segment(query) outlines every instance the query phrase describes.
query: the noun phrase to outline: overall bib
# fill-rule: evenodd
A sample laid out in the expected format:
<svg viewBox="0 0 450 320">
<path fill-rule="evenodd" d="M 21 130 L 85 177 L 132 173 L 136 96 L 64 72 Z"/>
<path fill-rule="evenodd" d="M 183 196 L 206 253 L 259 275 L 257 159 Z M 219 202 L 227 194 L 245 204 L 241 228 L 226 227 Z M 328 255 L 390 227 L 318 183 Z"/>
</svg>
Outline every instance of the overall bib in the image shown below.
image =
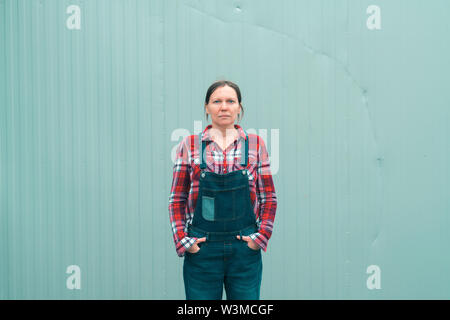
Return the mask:
<svg viewBox="0 0 450 320">
<path fill-rule="evenodd" d="M 247 242 L 236 237 L 237 235 L 244 236 L 257 232 L 258 228 L 251 201 L 247 169 L 248 165 L 248 137 L 243 144 L 242 161 L 246 168 L 224 174 L 205 171 L 206 165 L 203 155 L 206 146 L 199 133 L 200 176 L 198 197 L 192 223 L 188 227 L 188 236 L 200 238 L 206 237 L 206 241 L 198 244 L 201 249 L 195 253 L 186 252 L 183 267 L 183 274 L 185 287 L 186 299 L 221 300 L 224 286 L 226 293 L 227 299 L 258 300 L 260 295 L 260 289 L 262 273 L 262 264 L 261 249 L 255 250 L 248 247 Z"/>
</svg>

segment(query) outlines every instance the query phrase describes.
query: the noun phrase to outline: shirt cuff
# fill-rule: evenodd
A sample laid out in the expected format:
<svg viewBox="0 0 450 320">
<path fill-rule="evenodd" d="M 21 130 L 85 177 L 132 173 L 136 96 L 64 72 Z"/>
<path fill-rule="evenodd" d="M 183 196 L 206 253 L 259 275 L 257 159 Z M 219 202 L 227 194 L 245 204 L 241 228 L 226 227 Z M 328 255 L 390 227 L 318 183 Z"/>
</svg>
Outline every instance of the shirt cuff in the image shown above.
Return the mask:
<svg viewBox="0 0 450 320">
<path fill-rule="evenodd" d="M 199 238 L 195 237 L 187 237 L 187 236 L 180 240 L 180 245 L 177 251 L 177 253 L 179 257 L 183 257 L 185 255 L 185 251 L 191 247 L 197 240 Z"/>
<path fill-rule="evenodd" d="M 265 252 L 267 251 L 267 242 L 266 238 L 260 233 L 259 232 L 251 234 L 250 233 L 249 237 L 256 242 L 261 249 Z"/>
</svg>

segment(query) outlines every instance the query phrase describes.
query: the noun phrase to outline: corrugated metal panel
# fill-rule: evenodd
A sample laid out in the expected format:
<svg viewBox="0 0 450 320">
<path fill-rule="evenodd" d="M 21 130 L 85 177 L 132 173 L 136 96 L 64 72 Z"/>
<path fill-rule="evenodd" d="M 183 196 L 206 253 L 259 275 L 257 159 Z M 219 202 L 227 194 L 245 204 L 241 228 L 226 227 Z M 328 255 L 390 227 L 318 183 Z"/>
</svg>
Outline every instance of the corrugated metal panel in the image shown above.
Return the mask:
<svg viewBox="0 0 450 320">
<path fill-rule="evenodd" d="M 264 269 L 261 299 L 367 299 L 450 298 L 449 257 L 449 97 L 448 83 L 450 44 L 441 37 L 449 32 L 447 1 L 314 1 L 253 1 L 35 0 L 0 0 L 0 155 L 0 220 L 0 299 L 183 299 L 182 262 L 175 254 L 167 208 L 172 175 L 171 153 L 184 134 L 193 133 L 206 125 L 202 105 L 208 85 L 222 76 L 240 84 L 245 112 L 242 126 L 263 136 L 270 152 L 278 201 L 275 229 L 267 253 L 263 254 Z M 72 264 L 81 267 L 81 289 L 68 290 L 66 269 Z M 380 30 L 367 29 L 368 7 L 373 4 L 380 6 L 382 20 Z M 79 5 L 81 30 L 71 30 L 66 27 L 69 5 Z M 381 271 L 381 289 L 367 289 L 368 266 L 377 265 Z"/>
</svg>

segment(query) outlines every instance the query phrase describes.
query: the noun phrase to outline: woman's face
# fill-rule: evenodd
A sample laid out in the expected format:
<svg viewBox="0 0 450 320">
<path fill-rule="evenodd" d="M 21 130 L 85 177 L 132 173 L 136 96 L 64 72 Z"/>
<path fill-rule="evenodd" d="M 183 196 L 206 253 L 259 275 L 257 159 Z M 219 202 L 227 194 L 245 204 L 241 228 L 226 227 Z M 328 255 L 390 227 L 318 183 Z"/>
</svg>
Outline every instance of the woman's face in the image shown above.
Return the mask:
<svg viewBox="0 0 450 320">
<path fill-rule="evenodd" d="M 206 106 L 206 111 L 211 117 L 212 123 L 216 126 L 220 127 L 229 128 L 233 127 L 237 116 L 240 111 L 240 106 L 237 95 L 234 89 L 228 86 L 218 87 L 210 96 L 209 102 Z"/>
</svg>

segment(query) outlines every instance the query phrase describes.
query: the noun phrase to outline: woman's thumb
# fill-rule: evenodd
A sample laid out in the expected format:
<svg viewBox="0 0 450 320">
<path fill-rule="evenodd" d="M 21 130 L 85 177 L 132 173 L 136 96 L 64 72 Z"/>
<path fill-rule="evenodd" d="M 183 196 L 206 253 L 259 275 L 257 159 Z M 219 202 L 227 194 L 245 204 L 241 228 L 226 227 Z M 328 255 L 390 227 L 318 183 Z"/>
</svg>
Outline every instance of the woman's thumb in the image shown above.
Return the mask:
<svg viewBox="0 0 450 320">
<path fill-rule="evenodd" d="M 205 242 L 206 241 L 206 237 L 202 237 L 204 238 L 199 238 L 197 239 L 197 243 Z"/>
</svg>

